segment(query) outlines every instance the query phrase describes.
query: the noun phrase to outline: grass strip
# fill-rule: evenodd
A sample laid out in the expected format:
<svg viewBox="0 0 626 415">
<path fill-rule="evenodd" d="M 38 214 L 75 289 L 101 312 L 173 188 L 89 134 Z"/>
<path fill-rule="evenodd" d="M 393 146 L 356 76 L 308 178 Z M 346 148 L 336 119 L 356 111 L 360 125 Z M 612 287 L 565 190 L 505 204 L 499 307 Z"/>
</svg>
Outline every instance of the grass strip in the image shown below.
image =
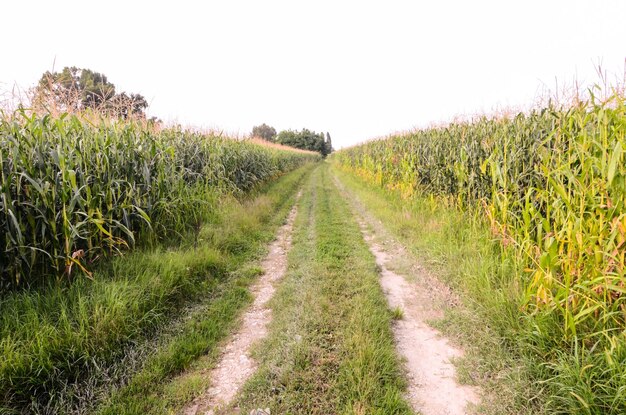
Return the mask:
<svg viewBox="0 0 626 415">
<path fill-rule="evenodd" d="M 347 205 L 330 179 L 327 166 L 321 166 L 312 175 L 303 193 L 295 223 L 292 248 L 289 255 L 288 271 L 271 302 L 273 313 L 269 337 L 254 351 L 261 367 L 246 385 L 236 405 L 246 413 L 255 408 L 270 408 L 272 413 L 307 414 L 408 414 L 412 412 L 402 396 L 405 384 L 398 359 L 395 353 L 390 325 L 392 316 L 378 282 L 379 274 L 373 258 Z"/>
<path fill-rule="evenodd" d="M 525 341 L 531 327 L 520 311 L 520 288 L 515 279 L 521 271 L 513 253 L 507 256 L 481 220 L 459 210 L 438 202 L 436 198 L 414 198 L 409 201 L 403 199 L 400 192 L 382 189 L 340 169 L 333 168 L 332 171 L 346 187 L 347 191 L 355 195 L 373 216 L 382 222 L 386 229 L 407 247 L 414 256 L 420 259 L 429 271 L 448 284 L 461 296 L 462 304 L 447 309 L 442 320 L 433 322 L 445 335 L 464 347 L 466 356 L 457 362 L 457 371 L 463 383 L 479 384 L 486 392 L 480 414 L 531 414 L 546 413 L 542 403 L 545 398 L 544 385 L 535 382 L 543 370 Z"/>
</svg>

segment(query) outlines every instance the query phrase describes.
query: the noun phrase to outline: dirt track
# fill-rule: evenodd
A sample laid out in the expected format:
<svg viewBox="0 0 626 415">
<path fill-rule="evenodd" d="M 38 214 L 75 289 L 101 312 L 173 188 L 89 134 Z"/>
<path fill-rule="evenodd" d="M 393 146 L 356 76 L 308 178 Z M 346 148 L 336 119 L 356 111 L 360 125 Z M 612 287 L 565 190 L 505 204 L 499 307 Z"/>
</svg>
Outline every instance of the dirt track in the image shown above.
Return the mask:
<svg viewBox="0 0 626 415">
<path fill-rule="evenodd" d="M 295 218 L 297 211 L 295 206 L 290 213 L 286 222 L 279 230 L 276 239 L 270 246 L 267 255 L 261 265 L 264 273 L 250 289 L 255 299 L 252 305 L 243 316 L 240 329 L 235 333 L 230 341 L 223 349 L 222 354 L 216 366 L 209 374 L 211 387 L 201 396 L 183 410 L 183 415 L 213 414 L 229 404 L 248 378 L 256 371 L 257 363 L 249 356 L 252 345 L 267 336 L 267 325 L 271 319 L 271 310 L 266 306 L 275 291 L 274 284 L 285 274 L 287 267 L 287 254 L 291 245 L 291 235 Z"/>
<path fill-rule="evenodd" d="M 336 180 L 335 182 L 349 200 L 360 226 L 365 239 L 381 271 L 381 285 L 387 298 L 390 308 L 402 310 L 402 318 L 395 322 L 393 329 L 398 352 L 404 359 L 408 382 L 407 397 L 414 410 L 424 415 L 463 415 L 469 412 L 473 404 L 478 404 L 480 392 L 477 388 L 459 384 L 456 380 L 455 369 L 451 360 L 462 356 L 463 352 L 449 343 L 439 332 L 428 325 L 427 321 L 442 317 L 443 308 L 446 303 L 455 303 L 457 300 L 449 288 L 428 274 L 408 253 L 405 248 L 386 231 L 381 223 L 370 215 L 362 204 Z M 408 262 L 410 281 L 388 268 L 396 261 Z"/>
</svg>

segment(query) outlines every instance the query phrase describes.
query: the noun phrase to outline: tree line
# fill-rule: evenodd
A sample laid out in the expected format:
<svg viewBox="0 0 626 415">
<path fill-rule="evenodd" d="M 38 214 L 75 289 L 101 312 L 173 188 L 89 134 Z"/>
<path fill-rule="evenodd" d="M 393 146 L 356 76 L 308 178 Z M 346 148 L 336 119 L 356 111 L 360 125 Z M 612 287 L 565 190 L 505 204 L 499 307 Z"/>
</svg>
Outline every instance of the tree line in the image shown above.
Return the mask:
<svg viewBox="0 0 626 415">
<path fill-rule="evenodd" d="M 142 95 L 134 93 L 117 92 L 116 87 L 104 74 L 88 69 L 84 69 L 73 66 L 64 68 L 59 72 L 48 71 L 43 74 L 33 91 L 32 106 L 36 109 L 40 109 L 46 112 L 77 112 L 85 110 L 92 110 L 111 116 L 125 119 L 131 117 L 145 119 L 145 111 L 148 105 L 146 100 Z M 295 130 L 284 130 L 277 133 L 275 128 L 264 123 L 253 128 L 252 136 L 261 138 L 268 141 L 301 149 L 319 152 L 324 158 L 333 151 L 331 138 L 329 133 L 317 133 L 305 128 L 299 131 Z M 154 116 L 150 121 L 159 122 Z"/>
<path fill-rule="evenodd" d="M 277 133 L 275 128 L 264 123 L 252 128 L 252 137 L 258 137 L 264 140 L 305 150 L 315 151 L 320 153 L 325 157 L 333 151 L 331 138 L 329 133 L 317 133 L 304 128 L 300 131 L 286 130 Z"/>
</svg>

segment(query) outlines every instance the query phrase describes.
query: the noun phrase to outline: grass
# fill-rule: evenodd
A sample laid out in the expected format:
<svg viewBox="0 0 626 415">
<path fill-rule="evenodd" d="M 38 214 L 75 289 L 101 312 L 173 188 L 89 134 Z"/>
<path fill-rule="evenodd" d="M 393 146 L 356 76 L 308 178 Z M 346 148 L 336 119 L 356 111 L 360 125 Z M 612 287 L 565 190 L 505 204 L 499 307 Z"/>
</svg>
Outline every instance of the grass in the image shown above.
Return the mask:
<svg viewBox="0 0 626 415">
<path fill-rule="evenodd" d="M 513 258 L 502 255 L 498 241 L 493 239 L 488 228 L 477 218 L 470 217 L 458 209 L 438 203 L 435 199 L 416 198 L 408 202 L 398 190 L 386 190 L 333 167 L 333 172 L 353 195 L 357 197 L 378 220 L 416 257 L 420 259 L 429 271 L 448 284 L 460 295 L 463 304 L 446 310 L 444 319 L 433 323 L 442 332 L 465 349 L 465 357 L 457 362 L 457 372 L 462 383 L 479 384 L 486 392 L 485 400 L 477 412 L 483 414 L 528 414 L 542 413 L 541 402 L 545 398 L 542 386 L 534 382 L 542 368 L 522 336 L 529 327 L 520 314 L 520 288 L 516 281 L 519 270 Z"/>
<path fill-rule="evenodd" d="M 400 307 L 395 307 L 395 308 L 391 310 L 391 318 L 394 320 L 402 320 L 404 317 L 404 312 L 402 308 Z"/>
<path fill-rule="evenodd" d="M 288 257 L 288 271 L 271 302 L 273 317 L 268 338 L 254 352 L 260 364 L 259 370 L 247 384 L 235 405 L 247 414 L 251 409 L 269 407 L 272 413 L 307 414 L 407 414 L 412 413 L 402 396 L 404 385 L 403 375 L 394 348 L 391 330 L 391 314 L 378 282 L 378 271 L 374 260 L 347 205 L 330 179 L 327 166 L 322 166 L 313 173 L 303 193 L 295 223 L 292 248 Z"/>
<path fill-rule="evenodd" d="M 99 402 L 101 413 L 157 413 L 161 406 L 159 385 L 188 366 L 197 357 L 212 350 L 215 344 L 228 333 L 238 312 L 251 300 L 246 287 L 259 271 L 246 264 L 258 257 L 287 213 L 299 186 L 310 170 L 310 166 L 297 170 L 262 188 L 244 200 L 223 197 L 214 213 L 212 221 L 205 223 L 194 238 L 176 247 L 139 250 L 103 263 L 94 271 L 94 280 L 77 280 L 70 284 L 55 283 L 36 289 L 8 294 L 1 299 L 0 330 L 0 413 L 82 413 L 93 410 Z"/>
</svg>

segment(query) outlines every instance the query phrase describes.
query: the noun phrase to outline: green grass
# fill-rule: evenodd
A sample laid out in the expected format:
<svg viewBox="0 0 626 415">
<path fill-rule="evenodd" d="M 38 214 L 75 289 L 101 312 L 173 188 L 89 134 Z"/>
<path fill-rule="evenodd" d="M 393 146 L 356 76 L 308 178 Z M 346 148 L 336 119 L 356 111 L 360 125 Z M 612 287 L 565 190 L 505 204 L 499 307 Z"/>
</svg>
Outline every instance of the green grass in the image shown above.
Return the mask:
<svg viewBox="0 0 626 415">
<path fill-rule="evenodd" d="M 203 225 L 197 236 L 176 247 L 137 251 L 101 264 L 96 270 L 93 281 L 80 279 L 70 284 L 52 283 L 39 289 L 7 294 L 0 301 L 0 388 L 0 412 L 35 413 L 70 413 L 92 408 L 99 402 L 104 402 L 117 413 L 157 413 L 160 406 L 158 393 L 161 382 L 185 368 L 198 356 L 209 351 L 228 332 L 237 313 L 250 299 L 246 287 L 257 272 L 247 264 L 263 252 L 264 247 L 286 215 L 302 181 L 312 169 L 308 166 L 282 177 L 275 183 L 266 185 L 247 199 L 223 198 L 214 212 L 213 220 Z M 110 397 L 111 387 L 122 387 Z"/>
<path fill-rule="evenodd" d="M 378 271 L 374 260 L 348 207 L 330 178 L 327 166 L 322 166 L 314 172 L 304 190 L 294 228 L 293 245 L 288 257 L 288 272 L 281 282 L 271 303 L 273 314 L 269 336 L 254 352 L 260 364 L 259 370 L 247 384 L 236 405 L 246 413 L 255 408 L 270 408 L 273 413 L 284 414 L 412 414 L 402 395 L 405 383 L 394 348 L 390 325 L 392 316 L 378 282 Z"/>
<path fill-rule="evenodd" d="M 391 310 L 391 318 L 394 320 L 402 320 L 404 317 L 404 312 L 402 308 L 400 307 L 395 307 L 395 308 Z"/>
<path fill-rule="evenodd" d="M 493 239 L 481 220 L 469 216 L 457 209 L 437 203 L 436 199 L 415 198 L 409 202 L 401 197 L 401 192 L 382 189 L 333 167 L 332 172 L 339 178 L 349 192 L 357 197 L 374 217 L 380 220 L 388 231 L 397 238 L 434 275 L 451 286 L 461 296 L 462 305 L 446 310 L 444 319 L 432 323 L 465 349 L 466 357 L 457 362 L 457 370 L 462 382 L 480 385 L 487 392 L 485 401 L 479 410 L 480 414 L 520 414 L 541 413 L 540 398 L 544 398 L 540 386 L 533 382 L 541 368 L 523 336 L 529 328 L 520 312 L 520 288 L 516 282 L 519 271 L 513 257 L 502 256 L 498 241 Z"/>
</svg>

